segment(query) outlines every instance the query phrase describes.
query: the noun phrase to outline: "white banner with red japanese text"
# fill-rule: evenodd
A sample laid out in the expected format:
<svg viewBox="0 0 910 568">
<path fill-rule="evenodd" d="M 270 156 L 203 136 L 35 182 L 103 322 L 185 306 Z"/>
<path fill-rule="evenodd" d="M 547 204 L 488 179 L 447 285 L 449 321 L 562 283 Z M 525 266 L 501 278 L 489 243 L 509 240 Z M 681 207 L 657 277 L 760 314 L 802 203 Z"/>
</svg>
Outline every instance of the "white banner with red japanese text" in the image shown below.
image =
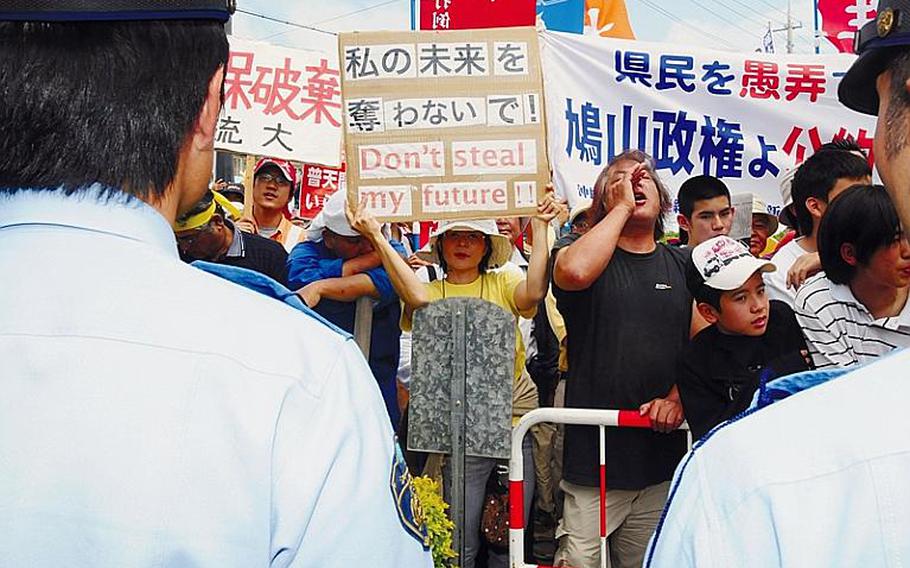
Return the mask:
<svg viewBox="0 0 910 568">
<path fill-rule="evenodd" d="M 361 201 L 382 221 L 466 219 L 526 215 L 534 213 L 549 178 L 543 108 L 543 91 L 537 33 L 533 27 L 437 32 L 363 32 L 338 35 L 343 67 L 348 199 Z"/>
<path fill-rule="evenodd" d="M 244 154 L 276 157 L 290 160 L 338 166 L 341 162 L 341 95 L 337 48 L 334 39 L 315 38 L 312 49 L 294 49 L 241 39 L 230 36 L 231 49 L 224 80 L 225 101 L 216 136 L 215 149 Z"/>
<path fill-rule="evenodd" d="M 715 51 L 661 44 L 545 32 L 541 34 L 548 122 L 548 143 L 557 192 L 567 197 L 571 206 L 581 198 L 591 198 L 596 176 L 616 154 L 635 147 L 654 156 L 659 173 L 674 195 L 680 184 L 691 176 L 705 174 L 722 178 L 733 194 L 750 192 L 764 199 L 771 213 L 778 214 L 781 204 L 779 184 L 787 170 L 807 158 L 818 146 L 837 137 L 851 137 L 871 153 L 875 118 L 853 112 L 837 102 L 837 84 L 856 56 L 850 55 L 784 55 Z"/>
</svg>

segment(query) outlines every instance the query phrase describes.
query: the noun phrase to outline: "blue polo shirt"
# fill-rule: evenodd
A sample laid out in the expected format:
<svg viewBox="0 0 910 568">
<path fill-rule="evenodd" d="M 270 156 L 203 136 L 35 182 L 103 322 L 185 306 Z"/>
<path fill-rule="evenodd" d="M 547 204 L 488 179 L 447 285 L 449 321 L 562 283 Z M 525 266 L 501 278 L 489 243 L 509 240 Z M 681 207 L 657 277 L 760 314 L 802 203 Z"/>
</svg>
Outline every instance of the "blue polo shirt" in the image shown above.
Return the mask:
<svg viewBox="0 0 910 568">
<path fill-rule="evenodd" d="M 374 303 L 369 365 L 379 385 L 393 426 L 397 427 L 400 416 L 397 399 L 396 376 L 399 359 L 400 319 L 401 310 L 399 298 L 385 269 L 381 266 L 364 272 L 370 278 L 380 297 Z M 326 279 L 342 277 L 343 259 L 339 258 L 325 246 L 323 241 L 306 241 L 295 246 L 288 258 L 288 277 L 290 289 L 297 290 L 313 282 Z M 322 299 L 314 309 L 318 314 L 345 331 L 353 333 L 356 306 L 355 302 L 344 302 Z M 406 251 L 398 241 L 390 241 L 393 247 L 401 256 L 406 256 Z"/>
</svg>

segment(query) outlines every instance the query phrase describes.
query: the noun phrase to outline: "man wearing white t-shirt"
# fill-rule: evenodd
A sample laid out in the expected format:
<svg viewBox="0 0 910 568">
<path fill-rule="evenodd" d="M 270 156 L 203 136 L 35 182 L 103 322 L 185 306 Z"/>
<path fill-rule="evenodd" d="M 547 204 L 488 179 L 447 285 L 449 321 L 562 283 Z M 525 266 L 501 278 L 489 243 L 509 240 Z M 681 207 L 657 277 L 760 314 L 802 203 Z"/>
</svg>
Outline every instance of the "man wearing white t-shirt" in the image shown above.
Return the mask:
<svg viewBox="0 0 910 568">
<path fill-rule="evenodd" d="M 847 148 L 847 143 L 839 143 L 836 148 L 822 148 L 803 163 L 796 172 L 792 181 L 792 193 L 796 218 L 801 236 L 781 248 L 772 259 L 777 271 L 765 275 L 768 295 L 773 299 L 784 301 L 793 307 L 797 289 L 807 276 L 820 270 L 817 252 L 817 236 L 821 221 L 829 202 L 851 185 L 871 183 L 871 169 L 866 161 Z"/>
</svg>

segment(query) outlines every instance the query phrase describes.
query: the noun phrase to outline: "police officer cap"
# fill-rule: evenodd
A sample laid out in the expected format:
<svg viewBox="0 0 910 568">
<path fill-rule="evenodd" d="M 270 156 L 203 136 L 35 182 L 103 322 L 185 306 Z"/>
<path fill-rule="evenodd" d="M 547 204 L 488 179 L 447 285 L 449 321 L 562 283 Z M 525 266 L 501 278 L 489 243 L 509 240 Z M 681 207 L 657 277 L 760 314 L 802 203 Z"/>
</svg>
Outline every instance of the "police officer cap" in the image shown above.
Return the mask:
<svg viewBox="0 0 910 568">
<path fill-rule="evenodd" d="M 859 56 L 843 78 L 838 89 L 838 96 L 841 103 L 855 111 L 876 116 L 878 112 L 879 100 L 875 85 L 878 75 L 885 71 L 890 61 L 902 47 L 910 46 L 910 0 L 880 0 L 876 19 L 869 22 L 856 32 L 854 40 L 854 50 Z"/>
<path fill-rule="evenodd" d="M 65 22 L 164 20 L 204 20 L 227 21 L 236 8 L 236 0 L 1 0 L 0 5 L 0 21 Z"/>
</svg>

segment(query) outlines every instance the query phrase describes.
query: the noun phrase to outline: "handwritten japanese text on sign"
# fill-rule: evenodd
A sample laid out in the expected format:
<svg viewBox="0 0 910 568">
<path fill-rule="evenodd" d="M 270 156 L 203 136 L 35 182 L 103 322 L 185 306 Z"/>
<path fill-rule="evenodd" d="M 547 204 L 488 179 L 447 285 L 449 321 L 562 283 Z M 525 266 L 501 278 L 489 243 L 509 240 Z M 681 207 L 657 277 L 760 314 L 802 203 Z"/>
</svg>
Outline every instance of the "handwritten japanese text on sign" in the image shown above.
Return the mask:
<svg viewBox="0 0 910 568">
<path fill-rule="evenodd" d="M 336 165 L 340 164 L 342 106 L 337 53 L 331 44 L 318 44 L 325 49 L 297 50 L 232 37 L 230 54 L 225 70 L 224 88 L 225 100 L 216 135 L 215 149 L 253 155 L 264 155 L 299 161 Z"/>
<path fill-rule="evenodd" d="M 339 190 L 345 191 L 345 168 L 335 168 L 314 164 L 302 164 L 301 169 L 302 176 L 299 203 L 299 216 L 306 219 L 312 219 L 322 210 L 325 200 L 332 194 Z"/>
<path fill-rule="evenodd" d="M 721 52 L 648 43 L 546 32 L 542 36 L 545 47 L 544 67 L 548 88 L 550 152 L 557 190 L 568 198 L 571 206 L 581 198 L 590 198 L 596 177 L 612 158 L 627 149 L 638 148 L 654 156 L 658 172 L 674 194 L 681 183 L 693 175 L 707 174 L 723 179 L 733 193 L 753 192 L 767 202 L 770 213 L 778 214 L 781 203 L 779 183 L 786 171 L 803 161 L 822 144 L 836 138 L 851 138 L 871 153 L 875 119 L 846 109 L 837 100 L 837 84 L 854 59 L 854 55 L 798 56 Z"/>
<path fill-rule="evenodd" d="M 344 101 L 342 106 L 346 148 L 349 161 L 348 196 L 364 202 L 382 220 L 477 218 L 532 214 L 549 178 L 544 129 L 543 93 L 536 31 L 530 27 L 494 30 L 447 32 L 389 32 L 341 34 L 339 38 Z"/>
</svg>

